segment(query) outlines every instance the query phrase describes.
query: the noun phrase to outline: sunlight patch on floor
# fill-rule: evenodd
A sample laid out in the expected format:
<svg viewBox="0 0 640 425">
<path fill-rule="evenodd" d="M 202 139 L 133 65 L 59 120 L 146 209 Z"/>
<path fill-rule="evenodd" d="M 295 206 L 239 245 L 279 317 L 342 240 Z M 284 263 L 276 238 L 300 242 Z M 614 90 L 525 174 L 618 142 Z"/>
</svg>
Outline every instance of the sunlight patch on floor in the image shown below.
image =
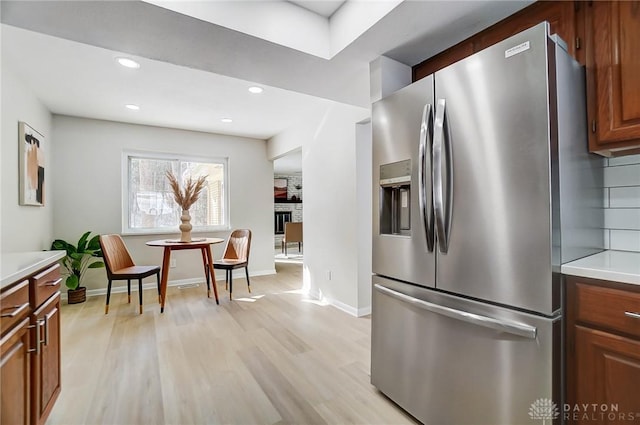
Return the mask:
<svg viewBox="0 0 640 425">
<path fill-rule="evenodd" d="M 311 299 L 303 299 L 302 302 L 309 303 L 320 306 L 328 306 L 330 305 L 328 301 L 326 301 L 326 299 L 319 300 Z"/>
<path fill-rule="evenodd" d="M 234 298 L 235 301 L 249 302 L 252 303 L 257 301 L 264 297 L 266 295 L 258 295 L 249 297 Z"/>
</svg>

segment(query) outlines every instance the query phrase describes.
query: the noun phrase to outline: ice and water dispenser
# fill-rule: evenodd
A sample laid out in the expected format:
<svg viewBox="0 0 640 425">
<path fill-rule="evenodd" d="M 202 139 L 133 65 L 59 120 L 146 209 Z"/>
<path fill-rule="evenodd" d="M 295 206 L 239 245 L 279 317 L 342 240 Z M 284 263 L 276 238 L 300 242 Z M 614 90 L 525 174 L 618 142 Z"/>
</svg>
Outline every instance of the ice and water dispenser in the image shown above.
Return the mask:
<svg viewBox="0 0 640 425">
<path fill-rule="evenodd" d="M 380 233 L 392 235 L 410 235 L 411 231 L 411 219 L 410 215 L 411 205 L 411 159 L 387 164 L 380 165 Z"/>
</svg>

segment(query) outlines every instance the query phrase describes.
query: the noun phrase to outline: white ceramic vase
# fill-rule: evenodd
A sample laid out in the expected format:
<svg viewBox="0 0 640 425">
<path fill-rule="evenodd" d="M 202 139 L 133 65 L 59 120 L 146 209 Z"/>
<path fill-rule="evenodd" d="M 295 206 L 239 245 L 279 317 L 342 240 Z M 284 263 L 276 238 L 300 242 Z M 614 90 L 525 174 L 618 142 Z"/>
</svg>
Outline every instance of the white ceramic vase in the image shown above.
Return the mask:
<svg viewBox="0 0 640 425">
<path fill-rule="evenodd" d="M 180 218 L 181 222 L 179 226 L 180 232 L 181 230 L 181 235 L 180 242 L 192 242 L 191 235 L 192 226 L 190 223 L 191 217 L 188 210 L 183 210 Z"/>
</svg>

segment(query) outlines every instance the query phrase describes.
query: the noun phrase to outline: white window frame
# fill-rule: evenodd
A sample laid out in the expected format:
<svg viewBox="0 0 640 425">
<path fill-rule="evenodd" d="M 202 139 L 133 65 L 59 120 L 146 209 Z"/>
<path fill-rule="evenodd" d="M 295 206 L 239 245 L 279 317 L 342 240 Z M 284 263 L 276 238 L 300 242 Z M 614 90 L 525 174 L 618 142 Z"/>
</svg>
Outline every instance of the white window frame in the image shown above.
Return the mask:
<svg viewBox="0 0 640 425">
<path fill-rule="evenodd" d="M 229 161 L 227 157 L 210 157 L 158 152 L 133 150 L 123 150 L 121 168 L 122 173 L 121 180 L 121 224 L 122 234 L 127 235 L 162 234 L 174 234 L 180 232 L 178 228 L 179 223 L 176 223 L 175 229 L 169 228 L 155 228 L 151 229 L 129 228 L 129 158 L 136 158 L 192 162 L 215 163 L 223 164 L 224 169 L 223 174 L 223 201 L 224 213 L 223 224 L 215 226 L 194 226 L 191 233 L 200 233 L 222 231 L 226 231 L 230 230 L 230 204 L 229 200 L 230 196 L 229 173 Z"/>
</svg>

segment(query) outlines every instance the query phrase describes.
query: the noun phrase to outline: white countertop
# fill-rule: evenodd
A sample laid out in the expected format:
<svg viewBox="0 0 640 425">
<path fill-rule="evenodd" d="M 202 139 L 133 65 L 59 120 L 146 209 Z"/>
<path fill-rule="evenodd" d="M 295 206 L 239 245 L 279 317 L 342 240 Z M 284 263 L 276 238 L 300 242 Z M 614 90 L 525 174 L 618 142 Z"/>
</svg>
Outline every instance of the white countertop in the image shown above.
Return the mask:
<svg viewBox="0 0 640 425">
<path fill-rule="evenodd" d="M 0 289 L 22 279 L 35 272 L 49 265 L 54 263 L 64 257 L 66 253 L 65 251 L 36 251 L 32 252 L 0 253 Z"/>
<path fill-rule="evenodd" d="M 561 273 L 569 275 L 605 280 L 640 285 L 640 252 L 615 251 L 609 250 L 567 263 L 561 266 Z"/>
</svg>

